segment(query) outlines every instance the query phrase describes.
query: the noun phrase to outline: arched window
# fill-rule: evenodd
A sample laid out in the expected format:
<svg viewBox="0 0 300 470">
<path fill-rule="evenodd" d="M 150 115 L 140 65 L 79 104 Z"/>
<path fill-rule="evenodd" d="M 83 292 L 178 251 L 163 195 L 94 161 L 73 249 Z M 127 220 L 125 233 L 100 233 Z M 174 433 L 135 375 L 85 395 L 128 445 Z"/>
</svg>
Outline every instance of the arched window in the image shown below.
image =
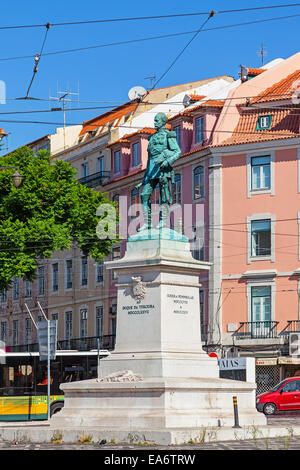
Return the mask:
<svg viewBox="0 0 300 470">
<path fill-rule="evenodd" d="M 195 199 L 199 199 L 204 197 L 204 168 L 203 166 L 199 166 L 194 169 L 193 174 L 193 198 Z"/>
<path fill-rule="evenodd" d="M 181 204 L 181 175 L 179 174 L 175 174 L 175 181 L 173 185 L 173 204 Z"/>
</svg>

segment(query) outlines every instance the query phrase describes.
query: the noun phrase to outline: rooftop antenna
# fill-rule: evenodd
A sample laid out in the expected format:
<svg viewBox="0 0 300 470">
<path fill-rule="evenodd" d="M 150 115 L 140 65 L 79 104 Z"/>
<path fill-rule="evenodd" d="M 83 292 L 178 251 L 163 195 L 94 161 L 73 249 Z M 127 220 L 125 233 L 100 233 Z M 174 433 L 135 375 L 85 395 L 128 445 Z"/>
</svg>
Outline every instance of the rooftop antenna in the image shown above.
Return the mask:
<svg viewBox="0 0 300 470">
<path fill-rule="evenodd" d="M 66 147 L 66 137 L 65 133 L 66 123 L 66 110 L 71 108 L 72 98 L 71 100 L 72 95 L 77 96 L 77 100 L 79 103 L 79 81 L 78 83 L 78 90 L 75 94 L 75 92 L 71 92 L 70 89 L 63 91 L 59 90 L 58 87 L 58 83 L 57 86 L 57 96 L 55 97 L 49 96 L 49 99 L 52 99 L 58 101 L 62 103 L 62 107 L 59 107 L 51 108 L 51 110 L 56 111 L 63 111 L 63 125 L 64 133 L 63 131 L 64 137 L 64 150 Z M 70 103 L 69 108 L 66 108 L 66 102 Z"/>
<path fill-rule="evenodd" d="M 148 89 L 152 90 L 153 86 L 153 82 L 155 83 L 156 78 L 156 74 L 155 72 L 153 76 L 145 77 L 145 79 L 149 79 L 150 81 L 150 88 Z"/>
<path fill-rule="evenodd" d="M 260 58 L 261 56 L 261 65 L 264 66 L 264 59 L 266 55 L 267 57 L 267 52 L 265 48 L 264 49 L 264 45 L 262 41 L 260 49 L 257 52 L 257 54 Z"/>
</svg>

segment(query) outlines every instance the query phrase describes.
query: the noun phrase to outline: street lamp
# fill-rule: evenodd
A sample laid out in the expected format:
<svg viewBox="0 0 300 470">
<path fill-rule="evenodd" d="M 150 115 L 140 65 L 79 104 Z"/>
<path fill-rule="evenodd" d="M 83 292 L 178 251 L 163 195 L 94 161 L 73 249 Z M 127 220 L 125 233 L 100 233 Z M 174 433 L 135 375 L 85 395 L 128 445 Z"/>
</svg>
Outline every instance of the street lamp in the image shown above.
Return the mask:
<svg viewBox="0 0 300 470">
<path fill-rule="evenodd" d="M 18 171 L 16 167 L 0 167 L 0 171 L 2 171 L 8 169 L 14 169 L 16 170 L 12 176 L 12 182 L 15 187 L 18 188 L 22 183 L 23 178 L 22 177 Z"/>
</svg>

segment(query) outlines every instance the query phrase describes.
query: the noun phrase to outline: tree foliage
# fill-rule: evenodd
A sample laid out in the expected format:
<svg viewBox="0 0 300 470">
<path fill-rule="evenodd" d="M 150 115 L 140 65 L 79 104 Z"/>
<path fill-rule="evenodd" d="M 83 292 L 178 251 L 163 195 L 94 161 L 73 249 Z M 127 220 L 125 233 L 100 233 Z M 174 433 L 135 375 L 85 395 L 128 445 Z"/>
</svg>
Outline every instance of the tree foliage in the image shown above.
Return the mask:
<svg viewBox="0 0 300 470">
<path fill-rule="evenodd" d="M 8 288 L 11 284 L 12 277 L 24 277 L 29 280 L 33 280 L 39 260 L 51 257 L 54 251 L 69 249 L 74 242 L 82 251 L 84 255 L 88 254 L 97 261 L 110 253 L 111 247 L 117 240 L 107 239 L 99 239 L 96 235 L 96 228 L 100 218 L 95 214 L 100 204 L 110 204 L 106 196 L 101 193 L 80 184 L 75 177 L 76 170 L 67 163 L 59 160 L 53 163 L 48 152 L 43 149 L 36 154 L 28 147 L 23 147 L 8 156 L 1 158 L 1 167 L 16 167 L 23 178 L 22 184 L 17 188 L 13 187 L 12 178 L 15 169 L 7 169 L 0 172 L 0 292 Z"/>
</svg>

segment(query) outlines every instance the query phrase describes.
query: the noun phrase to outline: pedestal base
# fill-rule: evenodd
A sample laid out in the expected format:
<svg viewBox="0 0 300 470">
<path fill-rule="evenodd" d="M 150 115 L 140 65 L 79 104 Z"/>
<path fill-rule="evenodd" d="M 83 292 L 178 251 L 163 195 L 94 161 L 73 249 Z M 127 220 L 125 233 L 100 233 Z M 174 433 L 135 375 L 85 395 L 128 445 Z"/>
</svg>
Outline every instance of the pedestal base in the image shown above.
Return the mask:
<svg viewBox="0 0 300 470">
<path fill-rule="evenodd" d="M 178 430 L 182 432 L 207 427 L 234 426 L 233 395 L 238 397 L 239 426 L 266 425 L 266 417 L 255 410 L 253 391 L 256 384 L 222 379 L 175 379 L 149 378 L 141 381 L 110 383 L 101 382 L 97 379 L 71 383 L 61 385 L 65 395 L 65 408 L 51 418 L 50 424 L 52 428 L 67 427 L 91 427 L 104 430 L 108 432 L 115 430 L 128 432 L 141 431 L 159 431 Z"/>
</svg>

